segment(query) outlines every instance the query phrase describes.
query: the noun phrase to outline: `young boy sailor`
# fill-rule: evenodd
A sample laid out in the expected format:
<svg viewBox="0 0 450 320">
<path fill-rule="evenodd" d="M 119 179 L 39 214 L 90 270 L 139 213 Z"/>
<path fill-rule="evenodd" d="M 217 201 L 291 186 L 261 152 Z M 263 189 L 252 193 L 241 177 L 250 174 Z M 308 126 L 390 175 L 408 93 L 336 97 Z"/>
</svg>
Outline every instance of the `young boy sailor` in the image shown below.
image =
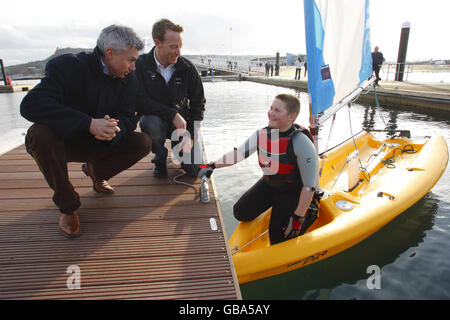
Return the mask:
<svg viewBox="0 0 450 320">
<path fill-rule="evenodd" d="M 274 99 L 268 113 L 268 126 L 253 133 L 241 146 L 225 154 L 215 162 L 202 166 L 202 174 L 210 175 L 214 169 L 234 165 L 256 152 L 258 153 L 258 162 L 263 171 L 263 176 L 238 200 L 233 209 L 235 218 L 241 221 L 251 221 L 272 206 L 272 212 L 269 227 L 269 237 L 272 245 L 303 234 L 306 230 L 317 218 L 318 205 L 314 197 L 315 189 L 318 184 L 318 157 L 310 134 L 308 130 L 294 123 L 300 111 L 300 102 L 298 98 L 289 94 L 279 94 Z"/>
</svg>

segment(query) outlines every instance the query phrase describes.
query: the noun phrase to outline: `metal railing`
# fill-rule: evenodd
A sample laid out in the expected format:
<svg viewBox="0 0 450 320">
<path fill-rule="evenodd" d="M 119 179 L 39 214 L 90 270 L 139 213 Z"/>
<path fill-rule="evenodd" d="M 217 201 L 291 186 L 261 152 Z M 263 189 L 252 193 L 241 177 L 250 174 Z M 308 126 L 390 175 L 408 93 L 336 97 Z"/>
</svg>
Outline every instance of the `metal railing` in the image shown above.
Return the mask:
<svg viewBox="0 0 450 320">
<path fill-rule="evenodd" d="M 403 74 L 405 78 L 402 80 L 407 81 L 408 79 L 408 75 L 414 71 L 414 64 L 410 63 L 387 63 L 389 64 L 384 64 L 381 66 L 380 73 L 380 77 L 385 75 L 387 81 L 388 80 L 395 80 L 397 70 L 397 66 L 399 67 L 403 66 L 404 67 L 403 72 Z M 393 74 L 392 79 L 389 79 L 390 74 Z"/>
</svg>

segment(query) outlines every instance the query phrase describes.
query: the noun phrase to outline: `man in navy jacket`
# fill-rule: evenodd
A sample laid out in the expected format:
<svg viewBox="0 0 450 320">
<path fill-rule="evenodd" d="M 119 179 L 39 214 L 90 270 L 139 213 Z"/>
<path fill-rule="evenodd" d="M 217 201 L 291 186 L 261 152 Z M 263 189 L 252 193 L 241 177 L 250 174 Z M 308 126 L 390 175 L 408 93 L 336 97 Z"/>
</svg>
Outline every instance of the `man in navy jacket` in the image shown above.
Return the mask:
<svg viewBox="0 0 450 320">
<path fill-rule="evenodd" d="M 90 53 L 68 54 L 55 57 L 47 63 L 44 77 L 38 85 L 26 95 L 21 104 L 21 115 L 34 124 L 27 131 L 26 142 L 27 150 L 35 160 L 49 185 L 54 191 L 53 200 L 60 211 L 59 224 L 61 231 L 68 236 L 77 236 L 81 230 L 77 211 L 81 205 L 78 193 L 74 189 L 68 177 L 67 162 L 85 162 L 82 166 L 83 172 L 93 180 L 93 190 L 100 193 L 113 194 L 113 188 L 108 184 L 107 180 L 136 163 L 150 151 L 151 141 L 145 134 L 136 132 L 137 119 L 135 115 L 135 107 L 138 84 L 134 72 L 139 50 L 143 49 L 143 43 L 130 27 L 112 25 L 103 29 L 98 39 L 96 48 Z"/>
<path fill-rule="evenodd" d="M 384 58 L 382 53 L 380 51 L 379 53 L 379 48 L 377 45 L 374 49 L 374 52 L 372 52 L 372 60 L 373 70 L 375 73 L 376 78 L 375 83 L 375 85 L 378 85 L 378 83 L 381 79 L 379 76 L 380 69 L 385 59 Z"/>
<path fill-rule="evenodd" d="M 141 55 L 136 63 L 136 74 L 140 84 L 137 99 L 136 107 L 138 116 L 142 116 L 140 123 L 141 130 L 149 135 L 152 140 L 152 150 L 156 157 L 151 161 L 155 163 L 153 174 L 160 179 L 168 177 L 166 162 L 168 152 L 164 145 L 166 138 L 172 138 L 172 156 L 181 162 L 181 167 L 192 176 L 196 176 L 199 171 L 199 165 L 203 164 L 202 153 L 202 148 L 199 138 L 200 124 L 203 119 L 205 108 L 204 88 L 198 72 L 193 63 L 180 55 L 183 43 L 181 35 L 184 28 L 167 19 L 162 19 L 153 24 L 152 35 L 155 45 L 149 53 Z M 184 131 L 183 141 L 175 146 L 175 142 Z"/>
</svg>

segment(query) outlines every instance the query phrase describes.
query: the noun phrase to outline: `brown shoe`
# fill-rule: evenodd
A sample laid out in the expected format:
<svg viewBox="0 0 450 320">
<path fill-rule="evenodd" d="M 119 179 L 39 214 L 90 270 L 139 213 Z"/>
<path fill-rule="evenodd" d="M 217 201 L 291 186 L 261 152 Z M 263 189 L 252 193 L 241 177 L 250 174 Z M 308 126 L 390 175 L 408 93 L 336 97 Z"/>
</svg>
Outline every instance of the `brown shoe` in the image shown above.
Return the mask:
<svg viewBox="0 0 450 320">
<path fill-rule="evenodd" d="M 78 216 L 77 211 L 75 211 L 69 214 L 67 214 L 59 213 L 59 225 L 60 229 L 65 236 L 71 238 L 76 237 L 80 235 L 80 222 Z"/>
<path fill-rule="evenodd" d="M 86 163 L 82 164 L 82 171 L 93 180 L 93 190 L 99 193 L 109 194 L 113 194 L 114 190 L 111 186 L 107 181 L 103 179 L 97 178 L 95 173 L 90 163 Z"/>
</svg>

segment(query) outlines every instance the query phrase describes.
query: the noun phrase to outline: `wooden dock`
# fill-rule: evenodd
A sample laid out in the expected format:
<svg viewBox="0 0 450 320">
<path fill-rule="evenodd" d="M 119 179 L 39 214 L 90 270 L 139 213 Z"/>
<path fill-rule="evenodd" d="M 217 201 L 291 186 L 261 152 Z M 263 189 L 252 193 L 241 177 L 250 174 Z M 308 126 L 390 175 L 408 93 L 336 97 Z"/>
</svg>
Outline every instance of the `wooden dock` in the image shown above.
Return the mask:
<svg viewBox="0 0 450 320">
<path fill-rule="evenodd" d="M 376 89 L 378 98 L 381 105 L 389 106 L 402 109 L 410 109 L 424 111 L 450 112 L 450 84 L 446 83 L 428 83 L 412 82 L 382 81 Z M 280 77 L 244 76 L 242 80 L 290 88 L 303 92 L 308 92 L 308 84 L 306 80 L 295 80 L 290 78 Z M 359 103 L 367 103 L 373 105 L 376 103 L 373 89 L 369 89 L 369 93 L 360 95 L 357 101 Z"/>
<path fill-rule="evenodd" d="M 28 91 L 32 89 L 35 85 L 36 84 L 24 84 L 22 85 L 0 85 L 0 93 L 8 93 L 19 92 Z"/>
<path fill-rule="evenodd" d="M 172 177 L 183 172 L 169 164 L 169 179 L 157 179 L 152 176 L 151 154 L 109 181 L 115 189 L 115 195 L 100 195 L 92 191 L 92 181 L 82 173 L 80 163 L 69 163 L 69 176 L 81 199 L 82 205 L 79 211 L 82 235 L 74 239 L 67 239 L 58 229 L 58 211 L 51 199 L 52 193 L 33 159 L 26 152 L 23 145 L 0 156 L 0 299 L 242 299 L 233 266 L 219 205 L 211 188 L 211 203 L 201 204 L 194 189 L 173 183 Z M 183 177 L 179 179 L 199 186 L 199 179 Z M 219 228 L 213 230 L 210 223 L 212 217 Z"/>
</svg>

